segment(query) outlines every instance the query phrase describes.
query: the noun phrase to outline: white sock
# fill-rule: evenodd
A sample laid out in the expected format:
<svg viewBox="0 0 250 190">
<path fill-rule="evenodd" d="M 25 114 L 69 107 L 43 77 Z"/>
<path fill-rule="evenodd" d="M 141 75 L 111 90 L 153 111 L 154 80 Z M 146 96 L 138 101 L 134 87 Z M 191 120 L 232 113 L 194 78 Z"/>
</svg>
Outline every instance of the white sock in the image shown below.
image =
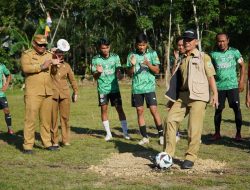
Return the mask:
<svg viewBox="0 0 250 190">
<path fill-rule="evenodd" d="M 127 126 L 127 122 L 128 121 L 124 120 L 119 121 L 121 122 L 121 126 L 124 134 L 126 135 L 128 132 L 127 133 L 128 129 Z"/>
<path fill-rule="evenodd" d="M 111 131 L 110 130 L 109 121 L 108 120 L 101 122 L 103 123 L 103 127 L 104 127 L 108 136 L 112 137 Z"/>
</svg>

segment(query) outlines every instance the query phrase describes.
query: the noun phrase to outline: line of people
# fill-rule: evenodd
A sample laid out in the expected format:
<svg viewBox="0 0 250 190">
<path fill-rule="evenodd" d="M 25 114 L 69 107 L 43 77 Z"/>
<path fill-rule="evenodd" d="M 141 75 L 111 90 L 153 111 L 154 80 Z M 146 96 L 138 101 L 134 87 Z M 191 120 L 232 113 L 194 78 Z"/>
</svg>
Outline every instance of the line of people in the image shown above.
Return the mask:
<svg viewBox="0 0 250 190">
<path fill-rule="evenodd" d="M 225 33 L 216 34 L 217 49 L 209 55 L 197 49 L 198 42 L 196 30 L 190 29 L 185 31 L 182 37 L 177 39 L 177 43 L 179 52 L 175 52 L 175 58 L 172 65 L 168 89 L 166 96 L 169 100 L 167 117 L 163 125 L 157 109 L 157 100 L 155 90 L 155 74 L 160 72 L 159 66 L 160 62 L 156 52 L 149 48 L 147 36 L 141 32 L 135 39 L 135 49 L 128 54 L 126 66 L 127 71 L 132 80 L 131 105 L 136 108 L 138 125 L 142 138 L 137 144 L 143 145 L 149 143 L 144 116 L 144 100 L 154 120 L 159 137 L 159 143 L 168 154 L 174 157 L 176 146 L 176 139 L 181 122 L 189 113 L 188 132 L 188 146 L 182 168 L 189 169 L 193 167 L 199 149 L 206 107 L 209 100 L 215 108 L 215 114 L 214 118 L 215 130 L 212 140 L 217 140 L 221 139 L 220 130 L 220 125 L 226 98 L 235 115 L 236 129 L 235 140 L 240 141 L 242 121 L 239 93 L 244 90 L 244 76 L 245 70 L 243 58 L 237 49 L 229 47 L 229 36 Z M 59 142 L 57 117 L 59 111 L 62 130 L 62 144 L 66 146 L 70 144 L 69 112 L 70 108 L 70 88 L 67 82 L 70 81 L 73 91 L 73 102 L 77 101 L 78 88 L 72 70 L 68 64 L 64 62 L 64 52 L 57 48 L 52 52 L 46 50 L 48 42 L 44 35 L 35 35 L 32 42 L 32 48 L 23 52 L 21 59 L 22 70 L 25 76 L 25 91 L 24 95 L 25 107 L 25 118 L 23 150 L 27 154 L 32 154 L 35 140 L 35 125 L 38 115 L 42 143 L 47 150 L 53 151 L 59 149 Z M 110 52 L 110 42 L 102 37 L 97 43 L 98 54 L 92 58 L 92 68 L 93 75 L 97 82 L 98 101 L 101 109 L 101 120 L 106 133 L 105 140 L 110 141 L 112 137 L 108 116 L 108 105 L 110 101 L 117 111 L 124 137 L 127 141 L 131 138 L 128 132 L 128 123 L 123 109 L 121 96 L 118 81 L 121 77 L 121 63 L 118 55 Z M 13 134 L 10 113 L 5 111 L 8 106 L 4 93 L 10 81 L 10 72 L 1 64 L 0 71 L 7 76 L 7 81 L 4 85 L 1 80 L 0 107 L 4 112 L 9 134 Z M 246 105 L 250 107 L 249 78 L 248 74 Z M 238 82 L 237 69 L 239 65 L 240 78 Z M 210 89 L 213 93 L 210 98 Z"/>
</svg>

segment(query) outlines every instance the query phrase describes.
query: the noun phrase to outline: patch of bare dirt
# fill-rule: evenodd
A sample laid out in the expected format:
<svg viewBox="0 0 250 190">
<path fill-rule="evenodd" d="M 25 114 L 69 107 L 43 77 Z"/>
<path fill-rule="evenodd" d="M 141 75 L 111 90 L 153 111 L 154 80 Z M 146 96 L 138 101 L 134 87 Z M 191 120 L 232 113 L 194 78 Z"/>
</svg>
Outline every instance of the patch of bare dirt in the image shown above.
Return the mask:
<svg viewBox="0 0 250 190">
<path fill-rule="evenodd" d="M 127 177 L 131 178 L 136 177 L 157 177 L 162 175 L 167 172 L 165 172 L 155 168 L 153 161 L 154 155 L 147 152 L 142 152 L 138 153 L 115 153 L 110 157 L 106 159 L 99 165 L 90 165 L 89 170 L 96 172 L 103 176 L 118 177 Z M 226 167 L 226 163 L 217 161 L 210 159 L 205 160 L 199 159 L 195 162 L 195 164 L 193 168 L 189 170 L 184 170 L 180 169 L 180 165 L 183 161 L 176 158 L 174 163 L 170 170 L 167 170 L 168 174 L 172 174 L 176 172 L 184 172 L 188 174 L 216 174 L 223 175 L 225 171 Z"/>
</svg>

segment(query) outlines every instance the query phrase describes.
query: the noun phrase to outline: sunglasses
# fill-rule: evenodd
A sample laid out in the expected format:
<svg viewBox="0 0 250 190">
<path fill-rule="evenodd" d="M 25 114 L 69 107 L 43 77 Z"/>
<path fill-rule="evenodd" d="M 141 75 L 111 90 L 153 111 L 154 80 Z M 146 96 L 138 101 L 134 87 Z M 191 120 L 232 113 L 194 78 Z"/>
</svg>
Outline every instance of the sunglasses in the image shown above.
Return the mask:
<svg viewBox="0 0 250 190">
<path fill-rule="evenodd" d="M 36 45 L 40 47 L 47 47 L 47 44 L 38 44 L 36 41 Z"/>
</svg>

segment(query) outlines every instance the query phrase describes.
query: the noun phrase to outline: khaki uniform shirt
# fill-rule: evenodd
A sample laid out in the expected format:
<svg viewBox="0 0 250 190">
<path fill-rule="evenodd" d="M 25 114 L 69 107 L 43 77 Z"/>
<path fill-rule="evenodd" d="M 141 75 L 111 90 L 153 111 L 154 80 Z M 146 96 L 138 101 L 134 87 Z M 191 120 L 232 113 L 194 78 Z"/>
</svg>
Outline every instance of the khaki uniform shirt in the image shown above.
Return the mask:
<svg viewBox="0 0 250 190">
<path fill-rule="evenodd" d="M 41 70 L 41 65 L 47 60 L 52 59 L 52 55 L 51 53 L 47 51 L 43 54 L 42 55 L 37 53 L 34 49 L 30 49 L 25 51 L 24 51 L 21 57 L 21 66 L 25 76 L 25 95 L 51 95 L 53 94 L 52 87 L 52 80 L 50 74 L 50 67 L 48 70 L 42 71 Z"/>
<path fill-rule="evenodd" d="M 76 95 L 78 94 L 78 88 L 77 83 L 75 79 L 74 74 L 69 64 L 64 62 L 64 63 L 57 66 L 55 65 L 53 65 L 51 69 L 52 69 L 51 75 L 53 80 L 53 99 L 61 99 L 70 98 L 70 90 L 68 82 L 71 84 L 73 90 Z"/>
</svg>

